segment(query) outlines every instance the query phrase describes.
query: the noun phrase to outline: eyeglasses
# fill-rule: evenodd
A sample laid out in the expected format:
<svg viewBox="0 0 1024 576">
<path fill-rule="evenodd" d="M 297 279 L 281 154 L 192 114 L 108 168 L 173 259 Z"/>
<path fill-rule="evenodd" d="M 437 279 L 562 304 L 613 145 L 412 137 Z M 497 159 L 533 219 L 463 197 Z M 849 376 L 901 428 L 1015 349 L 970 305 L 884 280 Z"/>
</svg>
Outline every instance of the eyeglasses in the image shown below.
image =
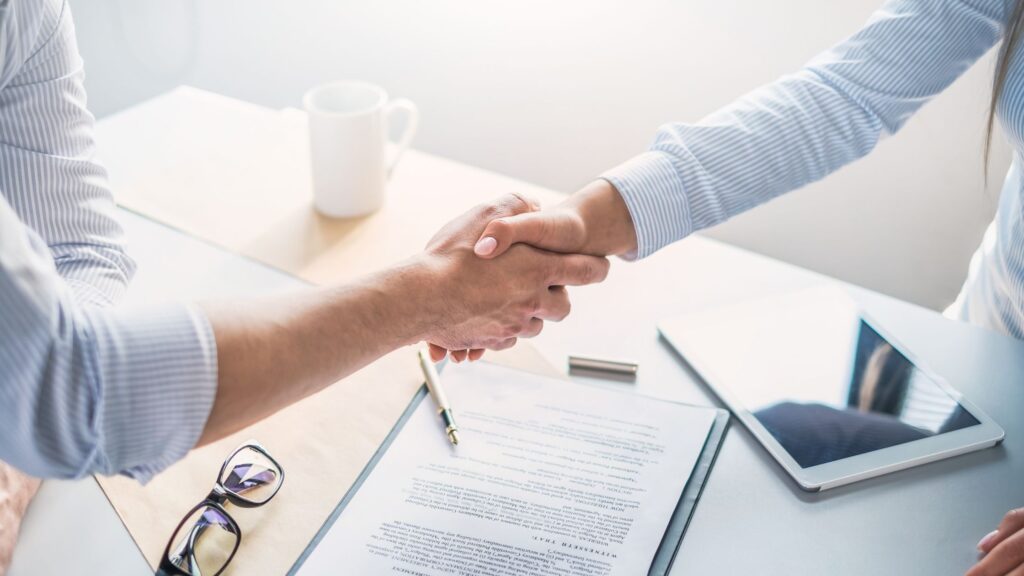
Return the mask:
<svg viewBox="0 0 1024 576">
<path fill-rule="evenodd" d="M 156 574 L 160 576 L 215 576 L 221 574 L 234 557 L 241 542 L 241 531 L 237 523 L 223 507 L 228 502 L 243 508 L 254 508 L 264 505 L 274 497 L 283 483 L 284 471 L 275 459 L 258 443 L 249 441 L 235 450 L 224 462 L 211 492 L 185 515 L 168 542 Z"/>
</svg>

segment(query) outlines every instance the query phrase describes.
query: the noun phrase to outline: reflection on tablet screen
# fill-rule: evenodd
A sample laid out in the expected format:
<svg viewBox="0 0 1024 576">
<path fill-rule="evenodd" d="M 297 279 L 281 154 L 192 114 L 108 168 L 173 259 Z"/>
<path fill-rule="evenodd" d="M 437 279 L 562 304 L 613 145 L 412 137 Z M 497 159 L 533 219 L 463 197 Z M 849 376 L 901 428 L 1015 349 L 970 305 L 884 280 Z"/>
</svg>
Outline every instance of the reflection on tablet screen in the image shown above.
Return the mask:
<svg viewBox="0 0 1024 576">
<path fill-rule="evenodd" d="M 853 336 L 847 340 L 846 350 L 831 350 L 833 360 L 850 367 L 845 393 L 834 396 L 836 402 L 806 401 L 779 398 L 765 406 L 746 405 L 762 424 L 803 468 L 810 467 L 978 424 L 977 420 L 960 406 L 958 402 L 858 316 Z M 816 382 L 823 387 L 827 379 Z"/>
</svg>

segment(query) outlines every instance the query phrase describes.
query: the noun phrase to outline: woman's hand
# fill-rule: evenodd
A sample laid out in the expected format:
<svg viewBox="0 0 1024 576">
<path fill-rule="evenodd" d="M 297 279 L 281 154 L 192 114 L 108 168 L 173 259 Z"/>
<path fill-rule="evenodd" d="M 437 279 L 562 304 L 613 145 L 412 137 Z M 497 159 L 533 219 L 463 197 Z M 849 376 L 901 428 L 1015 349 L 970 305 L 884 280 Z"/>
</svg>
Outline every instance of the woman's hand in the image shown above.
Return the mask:
<svg viewBox="0 0 1024 576">
<path fill-rule="evenodd" d="M 997 529 L 985 536 L 978 544 L 979 551 L 984 555 L 980 561 L 967 572 L 967 576 L 1024 576 L 1024 507 L 1009 511 L 1004 517 Z"/>
<path fill-rule="evenodd" d="M 495 219 L 487 225 L 473 249 L 481 258 L 496 258 L 518 242 L 549 251 L 570 254 L 586 254 L 599 256 L 624 255 L 637 250 L 637 239 L 633 222 L 627 206 L 618 191 L 607 180 L 596 180 L 556 206 L 538 211 L 528 211 Z"/>
<path fill-rule="evenodd" d="M 29 503 L 39 487 L 40 480 L 25 475 L 5 463 L 0 462 L 0 574 L 4 573 L 10 563 L 17 540 L 22 518 Z"/>
</svg>

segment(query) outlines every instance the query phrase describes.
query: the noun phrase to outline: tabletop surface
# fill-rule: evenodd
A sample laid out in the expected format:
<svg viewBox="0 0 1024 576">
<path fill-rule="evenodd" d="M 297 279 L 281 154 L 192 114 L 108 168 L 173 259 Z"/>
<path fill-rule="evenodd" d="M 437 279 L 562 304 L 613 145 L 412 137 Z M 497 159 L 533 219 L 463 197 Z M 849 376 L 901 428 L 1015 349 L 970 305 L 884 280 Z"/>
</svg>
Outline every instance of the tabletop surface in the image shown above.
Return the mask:
<svg viewBox="0 0 1024 576">
<path fill-rule="evenodd" d="M 1024 435 L 1020 413 L 1024 403 L 1024 348 L 1019 342 L 945 319 L 932 312 L 849 286 L 850 292 L 896 335 L 1004 427 L 1008 436 L 1002 446 L 816 494 L 802 493 L 739 424 L 732 424 L 680 550 L 672 574 L 780 574 L 803 573 L 858 574 L 960 574 L 974 559 L 973 543 L 990 529 L 1008 508 L 1024 504 L 1024 453 L 1020 440 Z M 636 384 L 589 382 L 702 405 L 718 403 L 657 336 L 656 322 L 664 316 L 769 293 L 790 290 L 828 280 L 806 271 L 702 238 L 693 238 L 638 264 L 616 263 L 606 284 L 574 290 L 574 313 L 566 322 L 550 325 L 533 342 L 549 360 L 563 367 L 568 352 L 631 358 L 642 365 Z M 112 568 L 111 573 L 146 573 L 148 568 L 92 479 L 75 482 L 47 482 L 29 514 L 9 575 L 56 574 L 88 565 Z M 133 302 L 279 292 L 298 285 L 297 280 L 127 212 L 123 215 L 140 268 L 128 298 Z M 64 554 L 50 554 L 58 542 Z"/>
<path fill-rule="evenodd" d="M 1004 428 L 1007 440 L 993 448 L 815 494 L 802 492 L 741 425 L 733 421 L 683 542 L 672 574 L 960 574 L 975 561 L 975 542 L 994 527 L 1008 509 L 1024 505 L 1024 343 L 942 317 L 936 313 L 852 286 L 843 285 L 880 324 Z M 657 321 L 669 316 L 833 281 L 817 274 L 697 236 L 680 242 L 639 263 L 614 262 L 609 279 L 601 285 L 572 289 L 573 314 L 561 324 L 549 324 L 533 342 L 551 363 L 564 367 L 568 353 L 639 361 L 640 373 L 635 384 L 587 380 L 592 383 L 700 405 L 721 405 L 657 335 Z M 10 574 L 58 574 L 93 566 L 90 572 L 147 573 L 147 566 L 92 479 L 75 482 L 47 482 L 30 509 Z M 122 213 L 140 271 L 128 294 L 132 302 L 258 294 L 286 290 L 299 284 L 284 274 L 126 211 Z"/>
</svg>

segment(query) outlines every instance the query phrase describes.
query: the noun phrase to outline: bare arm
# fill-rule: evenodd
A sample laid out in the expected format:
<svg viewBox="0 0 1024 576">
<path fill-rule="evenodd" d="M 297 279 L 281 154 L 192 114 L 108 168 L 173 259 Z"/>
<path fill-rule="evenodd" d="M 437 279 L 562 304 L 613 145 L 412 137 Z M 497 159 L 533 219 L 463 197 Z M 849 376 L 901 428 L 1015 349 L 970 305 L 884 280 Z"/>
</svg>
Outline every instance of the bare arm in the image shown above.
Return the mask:
<svg viewBox="0 0 1024 576">
<path fill-rule="evenodd" d="M 472 210 L 439 232 L 425 252 L 397 266 L 345 286 L 312 290 L 303 294 L 227 308 L 211 304 L 204 306 L 217 341 L 218 387 L 214 405 L 199 443 L 211 442 L 271 414 L 343 378 L 394 349 L 426 340 L 455 348 L 503 348 L 513 345 L 517 338 L 539 334 L 544 320 L 561 320 L 570 310 L 565 286 L 601 281 L 607 273 L 606 259 L 576 255 L 558 255 L 524 246 L 509 251 L 502 257 L 489 261 L 476 258 L 471 248 L 486 224 L 496 217 L 509 216 L 531 209 L 529 204 L 514 196 Z"/>
<path fill-rule="evenodd" d="M 227 435 L 307 396 L 345 377 L 391 350 L 417 342 L 436 320 L 429 313 L 425 294 L 416 292 L 415 287 L 429 282 L 429 276 L 419 261 L 412 261 L 395 268 L 366 277 L 348 286 L 311 290 L 305 293 L 227 308 L 210 303 L 204 307 L 213 328 L 217 344 L 218 386 L 213 408 L 199 443 L 204 444 Z"/>
</svg>

